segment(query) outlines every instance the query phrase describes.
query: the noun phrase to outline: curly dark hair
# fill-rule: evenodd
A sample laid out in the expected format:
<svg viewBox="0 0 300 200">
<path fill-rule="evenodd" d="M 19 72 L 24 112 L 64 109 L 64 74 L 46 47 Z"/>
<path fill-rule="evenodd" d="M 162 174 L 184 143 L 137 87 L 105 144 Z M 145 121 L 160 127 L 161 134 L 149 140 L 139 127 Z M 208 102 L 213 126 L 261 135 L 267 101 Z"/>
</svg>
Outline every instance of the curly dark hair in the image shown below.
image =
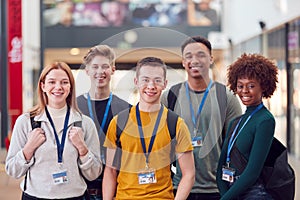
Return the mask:
<svg viewBox="0 0 300 200">
<path fill-rule="evenodd" d="M 244 53 L 232 64 L 228 67 L 227 71 L 228 85 L 231 90 L 236 94 L 237 86 L 237 80 L 240 78 L 256 79 L 259 82 L 262 89 L 264 98 L 268 98 L 272 96 L 276 88 L 278 81 L 278 69 L 276 65 L 272 61 L 261 55 L 257 54 L 248 54 Z"/>
</svg>

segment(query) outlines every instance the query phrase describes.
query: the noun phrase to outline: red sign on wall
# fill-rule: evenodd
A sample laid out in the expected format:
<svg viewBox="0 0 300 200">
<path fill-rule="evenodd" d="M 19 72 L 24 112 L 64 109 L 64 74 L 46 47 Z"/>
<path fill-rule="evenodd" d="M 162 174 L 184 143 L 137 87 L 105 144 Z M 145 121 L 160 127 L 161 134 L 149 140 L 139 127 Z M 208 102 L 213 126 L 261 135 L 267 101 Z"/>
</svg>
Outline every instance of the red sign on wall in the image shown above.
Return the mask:
<svg viewBox="0 0 300 200">
<path fill-rule="evenodd" d="M 11 118 L 11 131 L 13 127 L 16 119 L 22 112 L 22 0 L 8 0 L 7 7 L 8 5 L 8 99 L 9 115 Z"/>
</svg>

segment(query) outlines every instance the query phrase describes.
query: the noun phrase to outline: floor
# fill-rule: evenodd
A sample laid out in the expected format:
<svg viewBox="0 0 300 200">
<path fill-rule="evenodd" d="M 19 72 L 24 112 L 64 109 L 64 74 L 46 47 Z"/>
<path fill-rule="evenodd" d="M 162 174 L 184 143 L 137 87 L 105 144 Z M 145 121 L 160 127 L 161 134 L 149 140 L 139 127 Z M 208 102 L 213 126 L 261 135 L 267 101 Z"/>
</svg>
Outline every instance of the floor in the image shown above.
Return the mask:
<svg viewBox="0 0 300 200">
<path fill-rule="evenodd" d="M 20 200 L 21 198 L 21 190 L 19 185 L 22 179 L 18 180 L 14 179 L 15 178 L 10 177 L 5 173 L 4 164 L 6 153 L 5 149 L 1 149 L 3 150 L 0 150 L 0 200 Z M 289 161 L 291 165 L 294 169 L 296 174 L 296 195 L 295 200 L 300 200 L 300 186 L 299 188 L 300 182 L 300 160 L 295 158 L 291 156 L 289 156 Z"/>
<path fill-rule="evenodd" d="M 1 149 L 3 150 L 0 150 L 0 200 L 20 200 L 21 198 L 21 190 L 19 185 L 21 181 L 21 179 L 19 180 L 17 180 L 8 176 L 5 171 L 4 164 L 4 162 L 6 154 L 6 150 L 5 149 Z"/>
</svg>

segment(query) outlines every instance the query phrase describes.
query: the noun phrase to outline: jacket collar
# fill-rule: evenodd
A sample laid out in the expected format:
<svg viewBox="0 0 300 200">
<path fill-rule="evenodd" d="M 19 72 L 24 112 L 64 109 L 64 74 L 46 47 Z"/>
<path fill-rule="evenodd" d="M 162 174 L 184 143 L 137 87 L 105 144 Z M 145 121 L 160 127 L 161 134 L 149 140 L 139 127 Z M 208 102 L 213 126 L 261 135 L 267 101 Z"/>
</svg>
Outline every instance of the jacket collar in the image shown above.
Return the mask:
<svg viewBox="0 0 300 200">
<path fill-rule="evenodd" d="M 69 125 L 75 122 L 82 121 L 82 114 L 71 108 L 70 112 L 70 116 L 68 125 Z M 34 120 L 37 121 L 46 122 L 50 122 L 48 118 L 47 117 L 45 110 L 43 110 L 42 113 L 34 117 Z"/>
</svg>

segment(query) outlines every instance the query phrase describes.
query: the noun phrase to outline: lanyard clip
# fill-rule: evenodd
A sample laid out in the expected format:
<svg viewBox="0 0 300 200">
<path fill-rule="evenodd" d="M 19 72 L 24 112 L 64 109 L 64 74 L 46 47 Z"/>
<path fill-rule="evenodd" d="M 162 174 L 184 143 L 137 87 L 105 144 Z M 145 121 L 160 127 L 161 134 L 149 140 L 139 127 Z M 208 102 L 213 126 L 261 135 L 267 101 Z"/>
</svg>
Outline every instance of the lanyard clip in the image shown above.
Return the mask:
<svg viewBox="0 0 300 200">
<path fill-rule="evenodd" d="M 229 169 L 230 165 L 230 162 L 228 162 L 230 161 L 226 162 L 226 165 Z"/>
<path fill-rule="evenodd" d="M 149 169 L 149 163 L 147 161 L 146 164 L 145 169 Z"/>
<path fill-rule="evenodd" d="M 59 169 L 63 169 L 63 162 L 58 162 L 59 168 Z"/>
</svg>

